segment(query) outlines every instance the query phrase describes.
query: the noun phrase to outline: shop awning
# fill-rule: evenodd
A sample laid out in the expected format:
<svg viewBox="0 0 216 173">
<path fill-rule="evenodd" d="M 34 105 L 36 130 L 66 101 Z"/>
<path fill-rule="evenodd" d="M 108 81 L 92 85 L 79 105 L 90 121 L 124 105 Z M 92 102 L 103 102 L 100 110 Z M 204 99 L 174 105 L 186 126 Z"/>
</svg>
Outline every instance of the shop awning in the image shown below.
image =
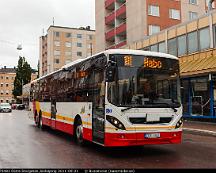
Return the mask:
<svg viewBox="0 0 216 173">
<path fill-rule="evenodd" d="M 195 59 L 187 61 L 188 60 L 182 61 L 180 61 L 180 72 L 182 77 L 197 75 L 204 74 L 212 72 L 216 72 L 216 56 L 210 56 L 212 57 L 207 57 L 203 58 Z"/>
</svg>

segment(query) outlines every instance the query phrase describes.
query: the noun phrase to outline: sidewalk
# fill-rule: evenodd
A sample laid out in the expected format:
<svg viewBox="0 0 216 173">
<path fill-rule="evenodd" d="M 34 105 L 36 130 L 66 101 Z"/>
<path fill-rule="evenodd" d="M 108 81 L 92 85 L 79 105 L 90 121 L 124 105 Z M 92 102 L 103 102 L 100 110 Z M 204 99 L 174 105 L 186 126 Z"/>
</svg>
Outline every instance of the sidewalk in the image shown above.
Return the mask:
<svg viewBox="0 0 216 173">
<path fill-rule="evenodd" d="M 189 120 L 184 120 L 183 128 L 183 132 L 188 133 L 198 134 L 200 135 L 215 136 L 216 138 L 216 123 L 206 122 L 193 121 Z"/>
</svg>

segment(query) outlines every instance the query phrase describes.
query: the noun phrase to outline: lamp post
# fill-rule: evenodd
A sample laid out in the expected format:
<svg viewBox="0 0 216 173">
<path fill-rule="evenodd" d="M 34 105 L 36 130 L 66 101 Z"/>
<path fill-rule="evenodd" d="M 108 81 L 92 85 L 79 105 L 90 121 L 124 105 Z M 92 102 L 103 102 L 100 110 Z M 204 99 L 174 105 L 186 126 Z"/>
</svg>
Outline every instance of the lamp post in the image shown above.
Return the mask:
<svg viewBox="0 0 216 173">
<path fill-rule="evenodd" d="M 22 88 L 22 105 L 23 103 L 23 77 L 21 82 Z M 22 49 L 22 45 L 20 43 L 17 47 L 17 50 L 21 51 Z M 23 60 L 22 62 L 22 69 L 23 67 Z"/>
</svg>

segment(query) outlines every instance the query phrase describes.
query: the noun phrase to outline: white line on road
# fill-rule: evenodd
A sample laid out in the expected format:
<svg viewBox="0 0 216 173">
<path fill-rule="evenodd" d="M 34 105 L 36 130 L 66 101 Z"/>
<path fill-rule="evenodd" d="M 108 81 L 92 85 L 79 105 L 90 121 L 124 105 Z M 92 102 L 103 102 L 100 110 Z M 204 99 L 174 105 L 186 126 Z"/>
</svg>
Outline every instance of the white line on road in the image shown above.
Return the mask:
<svg viewBox="0 0 216 173">
<path fill-rule="evenodd" d="M 183 130 L 194 132 L 204 133 L 209 134 L 216 136 L 216 132 L 215 131 L 205 130 L 201 129 L 187 128 L 183 128 Z"/>
</svg>

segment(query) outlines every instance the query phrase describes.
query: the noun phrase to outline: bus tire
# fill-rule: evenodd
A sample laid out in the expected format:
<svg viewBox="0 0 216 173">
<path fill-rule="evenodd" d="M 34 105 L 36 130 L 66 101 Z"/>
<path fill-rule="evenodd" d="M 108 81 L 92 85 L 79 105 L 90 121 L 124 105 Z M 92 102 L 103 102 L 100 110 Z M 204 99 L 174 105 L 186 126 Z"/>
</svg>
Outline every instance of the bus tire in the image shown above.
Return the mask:
<svg viewBox="0 0 216 173">
<path fill-rule="evenodd" d="M 83 138 L 83 127 L 82 122 L 80 118 L 77 118 L 75 122 L 75 133 L 74 134 L 76 142 L 80 145 L 84 145 L 85 142 Z"/>
<path fill-rule="evenodd" d="M 35 112 L 35 123 L 36 127 L 39 127 L 39 119 L 38 114 L 39 113 Z"/>
<path fill-rule="evenodd" d="M 39 120 L 38 127 L 43 130 L 44 128 L 43 121 L 42 120 L 42 116 L 39 116 Z"/>
</svg>

